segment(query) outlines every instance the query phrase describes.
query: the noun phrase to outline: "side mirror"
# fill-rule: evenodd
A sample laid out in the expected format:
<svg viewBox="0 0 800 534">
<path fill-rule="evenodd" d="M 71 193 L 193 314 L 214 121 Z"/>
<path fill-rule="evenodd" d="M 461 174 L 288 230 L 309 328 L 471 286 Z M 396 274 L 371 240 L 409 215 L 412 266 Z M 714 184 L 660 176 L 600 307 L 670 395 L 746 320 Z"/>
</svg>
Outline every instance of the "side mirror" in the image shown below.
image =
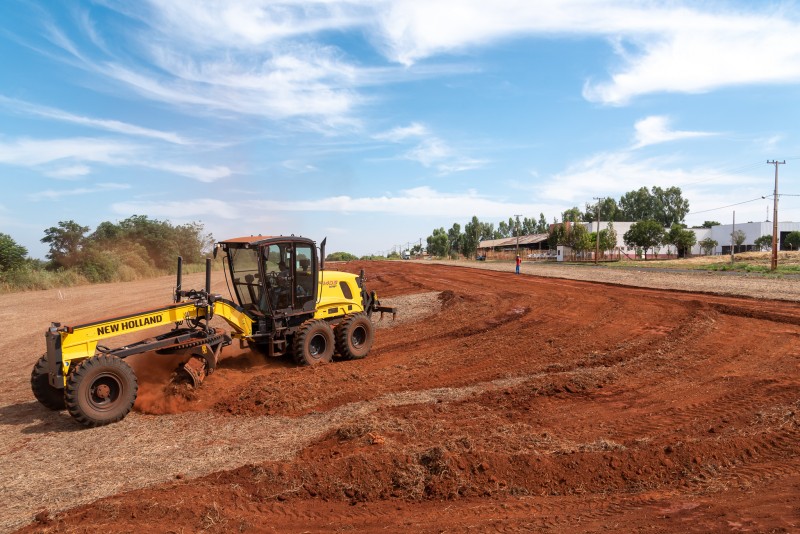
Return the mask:
<svg viewBox="0 0 800 534">
<path fill-rule="evenodd" d="M 322 241 L 320 245 L 320 256 L 319 269 L 320 271 L 324 270 L 325 254 L 325 249 L 326 245 L 327 237 L 322 240 Z"/>
<path fill-rule="evenodd" d="M 220 247 L 220 245 L 219 243 L 215 243 L 213 247 L 213 258 L 216 259 L 217 257 L 218 251 Z"/>
</svg>

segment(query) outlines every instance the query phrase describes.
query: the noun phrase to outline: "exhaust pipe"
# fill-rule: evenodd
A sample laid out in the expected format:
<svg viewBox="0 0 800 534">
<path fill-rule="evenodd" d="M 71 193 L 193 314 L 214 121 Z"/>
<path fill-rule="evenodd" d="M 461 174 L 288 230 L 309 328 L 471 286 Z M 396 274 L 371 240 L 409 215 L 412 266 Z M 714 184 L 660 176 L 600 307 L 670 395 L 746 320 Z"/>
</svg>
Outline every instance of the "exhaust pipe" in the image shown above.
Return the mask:
<svg viewBox="0 0 800 534">
<path fill-rule="evenodd" d="M 205 290 L 207 295 L 210 295 L 211 291 L 210 292 L 211 286 L 211 259 L 206 257 Z"/>
<path fill-rule="evenodd" d="M 177 277 L 175 294 L 174 298 L 174 302 L 180 302 L 182 297 L 181 298 L 182 282 L 182 257 L 178 255 L 177 262 Z"/>
</svg>

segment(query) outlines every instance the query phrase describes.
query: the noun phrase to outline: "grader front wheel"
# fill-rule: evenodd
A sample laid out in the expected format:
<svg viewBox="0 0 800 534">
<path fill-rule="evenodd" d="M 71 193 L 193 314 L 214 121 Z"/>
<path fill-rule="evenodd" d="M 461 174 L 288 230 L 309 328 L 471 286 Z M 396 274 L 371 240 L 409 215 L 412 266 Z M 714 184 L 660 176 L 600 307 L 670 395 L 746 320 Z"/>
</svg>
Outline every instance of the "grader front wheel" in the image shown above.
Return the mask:
<svg viewBox="0 0 800 534">
<path fill-rule="evenodd" d="M 135 374 L 126 362 L 115 356 L 102 355 L 89 358 L 80 363 L 69 376 L 65 390 L 66 407 L 73 418 L 85 426 L 94 427 L 116 422 L 124 418 L 131 409 L 137 396 L 138 384 Z"/>
</svg>

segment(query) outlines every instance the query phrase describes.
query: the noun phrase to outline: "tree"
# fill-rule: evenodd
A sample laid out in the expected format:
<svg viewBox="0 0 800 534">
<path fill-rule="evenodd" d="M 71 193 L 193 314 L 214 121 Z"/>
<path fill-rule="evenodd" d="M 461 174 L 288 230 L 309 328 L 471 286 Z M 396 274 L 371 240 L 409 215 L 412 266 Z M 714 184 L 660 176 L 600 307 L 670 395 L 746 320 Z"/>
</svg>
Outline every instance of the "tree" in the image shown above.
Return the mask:
<svg viewBox="0 0 800 534">
<path fill-rule="evenodd" d="M 593 238 L 594 234 L 589 232 L 589 230 L 582 224 L 574 224 L 571 228 L 567 238 L 567 243 L 575 252 L 582 253 L 595 248 L 595 241 Z"/>
<path fill-rule="evenodd" d="M 704 221 L 702 225 L 698 226 L 694 226 L 693 228 L 710 228 L 714 226 L 719 226 L 722 224 L 716 221 Z"/>
<path fill-rule="evenodd" d="M 610 197 L 606 197 L 593 204 L 586 203 L 586 210 L 583 216 L 583 220 L 589 222 L 596 222 L 598 209 L 599 204 L 599 221 L 613 221 L 618 220 L 617 216 L 620 211 L 616 201 Z"/>
<path fill-rule="evenodd" d="M 543 213 L 540 213 L 540 216 L 533 233 L 548 233 L 549 229 L 549 225 Z"/>
<path fill-rule="evenodd" d="M 326 261 L 353 261 L 359 258 L 351 253 L 345 252 L 332 252 L 325 257 Z"/>
<path fill-rule="evenodd" d="M 14 239 L 9 235 L 0 232 L 0 272 L 10 271 L 18 268 L 24 264 L 28 253 L 26 248 L 16 243 Z"/>
<path fill-rule="evenodd" d="M 611 221 L 608 221 L 606 229 L 600 231 L 600 239 L 599 245 L 601 251 L 612 250 L 617 247 L 617 233 Z"/>
<path fill-rule="evenodd" d="M 784 246 L 788 246 L 791 250 L 800 250 L 800 231 L 794 231 L 787 234 L 783 241 Z"/>
<path fill-rule="evenodd" d="M 491 223 L 482 223 L 478 220 L 477 216 L 473 216 L 470 222 L 465 225 L 464 244 L 462 254 L 466 257 L 470 257 L 475 255 L 480 241 L 494 238 L 494 225 Z"/>
<path fill-rule="evenodd" d="M 656 220 L 664 227 L 671 227 L 673 223 L 681 223 L 689 211 L 689 202 L 682 197 L 682 190 L 678 187 L 671 187 L 664 189 L 654 185 L 650 191 L 645 187 L 627 193 L 620 198 L 619 206 L 623 220 L 633 221 Z"/>
<path fill-rule="evenodd" d="M 100 223 L 92 234 L 87 239 L 95 241 L 106 240 L 116 240 L 122 238 L 122 229 L 117 225 L 107 221 L 105 221 Z"/>
<path fill-rule="evenodd" d="M 447 232 L 450 251 L 452 253 L 462 253 L 464 238 L 464 234 L 462 234 L 460 224 L 454 223 L 452 227 Z"/>
<path fill-rule="evenodd" d="M 655 253 L 655 248 L 661 245 L 664 237 L 664 229 L 660 222 L 653 220 L 646 220 L 638 222 L 632 224 L 630 228 L 623 236 L 624 242 L 629 246 L 641 248 L 645 251 L 645 260 L 646 258 L 647 250 L 652 248 Z"/>
<path fill-rule="evenodd" d="M 497 230 L 492 230 L 493 239 L 500 239 L 504 238 L 515 237 L 518 233 L 522 231 L 522 226 L 518 221 L 511 217 L 509 217 L 508 221 L 500 221 Z"/>
<path fill-rule="evenodd" d="M 44 231 L 45 237 L 39 241 L 49 244 L 49 252 L 47 256 L 56 267 L 69 267 L 75 265 L 79 260 L 79 253 L 84 243 L 85 235 L 89 228 L 78 224 L 72 220 L 67 221 L 60 221 L 57 227 L 50 227 Z"/>
<path fill-rule="evenodd" d="M 665 237 L 664 242 L 671 245 L 675 246 L 678 256 L 683 257 L 687 256 L 692 247 L 697 243 L 696 235 L 693 231 L 686 228 L 686 225 L 674 223 Z"/>
<path fill-rule="evenodd" d="M 496 237 L 496 232 L 493 223 L 481 223 L 480 226 L 480 233 L 479 231 L 480 240 L 495 239 Z"/>
<path fill-rule="evenodd" d="M 593 248 L 594 244 L 589 242 L 589 236 L 590 232 L 585 225 L 579 223 L 569 225 L 564 244 L 574 249 L 579 252 L 589 249 L 589 244 Z"/>
<path fill-rule="evenodd" d="M 549 249 L 555 249 L 559 245 L 564 245 L 565 243 L 568 225 L 565 223 L 554 223 L 550 228 L 548 235 L 548 243 Z"/>
<path fill-rule="evenodd" d="M 562 213 L 562 222 L 570 222 L 575 223 L 580 222 L 583 216 L 583 214 L 576 205 L 575 207 L 568 209 Z"/>
<path fill-rule="evenodd" d="M 654 219 L 661 223 L 663 227 L 669 228 L 674 224 L 682 222 L 689 210 L 689 202 L 682 197 L 682 192 L 680 188 L 675 186 L 665 189 L 655 186 L 652 188 Z"/>
<path fill-rule="evenodd" d="M 429 254 L 436 256 L 443 257 L 449 255 L 449 242 L 447 233 L 442 226 L 440 229 L 434 229 L 432 235 L 427 238 L 427 249 Z"/>
<path fill-rule="evenodd" d="M 716 249 L 718 245 L 717 241 L 709 237 L 702 240 L 698 243 L 703 251 L 704 254 L 709 255 L 713 254 Z"/>
<path fill-rule="evenodd" d="M 754 240 L 754 245 L 761 251 L 766 250 L 770 250 L 772 245 L 772 235 L 765 235 L 759 237 Z"/>
<path fill-rule="evenodd" d="M 734 252 L 738 251 L 739 247 L 743 244 L 746 238 L 746 234 L 741 230 L 735 230 L 730 234 L 734 248 Z"/>
<path fill-rule="evenodd" d="M 653 218 L 653 199 L 646 187 L 641 187 L 640 189 L 626 193 L 619 199 L 619 207 L 622 213 L 623 220 L 630 221 L 641 221 Z"/>
<path fill-rule="evenodd" d="M 590 240 L 590 233 L 584 224 L 568 222 L 554 224 L 550 229 L 548 237 L 548 242 L 549 248 L 554 249 L 556 246 L 561 245 L 570 247 L 577 252 L 588 250 L 594 247 L 594 242 Z"/>
<path fill-rule="evenodd" d="M 536 233 L 536 222 L 534 218 L 523 217 L 520 223 L 520 230 L 519 228 L 520 235 L 528 235 Z"/>
<path fill-rule="evenodd" d="M 498 225 L 497 234 L 497 239 L 509 237 L 513 234 L 512 233 L 513 226 L 509 226 L 509 224 L 504 221 L 500 221 Z"/>
</svg>

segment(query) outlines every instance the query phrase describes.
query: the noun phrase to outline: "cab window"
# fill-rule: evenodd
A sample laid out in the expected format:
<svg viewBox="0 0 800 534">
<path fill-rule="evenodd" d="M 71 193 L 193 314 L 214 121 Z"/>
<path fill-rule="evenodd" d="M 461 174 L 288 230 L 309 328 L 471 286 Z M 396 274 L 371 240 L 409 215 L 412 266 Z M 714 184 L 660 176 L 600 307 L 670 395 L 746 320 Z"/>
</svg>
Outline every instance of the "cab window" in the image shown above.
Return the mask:
<svg viewBox="0 0 800 534">
<path fill-rule="evenodd" d="M 295 277 L 295 296 L 297 308 L 303 308 L 308 303 L 314 301 L 314 297 L 315 283 L 313 273 L 313 255 L 314 251 L 310 245 L 297 245 L 295 251 L 294 265 Z"/>
</svg>

